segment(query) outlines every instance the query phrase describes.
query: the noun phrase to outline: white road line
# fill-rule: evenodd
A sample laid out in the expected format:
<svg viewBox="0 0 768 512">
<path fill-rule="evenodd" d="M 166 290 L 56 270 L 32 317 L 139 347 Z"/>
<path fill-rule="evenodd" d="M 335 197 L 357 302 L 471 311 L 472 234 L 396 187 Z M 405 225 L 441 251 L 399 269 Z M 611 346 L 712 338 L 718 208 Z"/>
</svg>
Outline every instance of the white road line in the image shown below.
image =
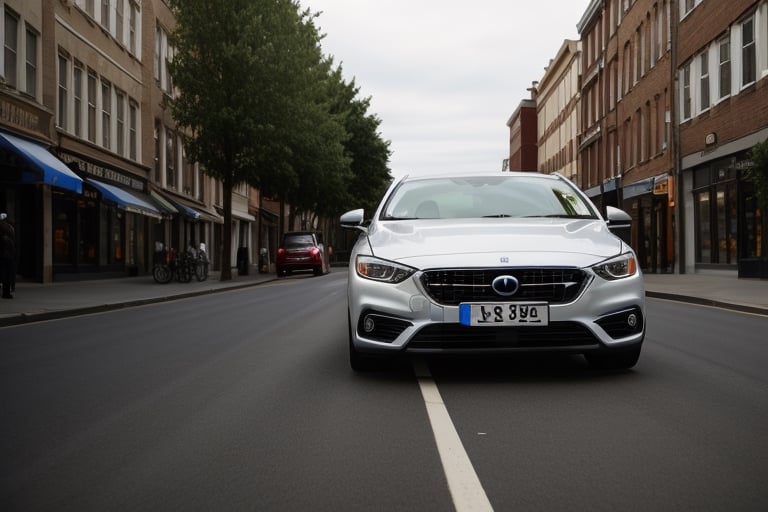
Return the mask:
<svg viewBox="0 0 768 512">
<path fill-rule="evenodd" d="M 489 501 L 443 402 L 438 389 L 425 363 L 415 359 L 412 363 L 422 394 L 452 498 L 456 511 L 460 512 L 493 511 L 492 507 Z"/>
</svg>

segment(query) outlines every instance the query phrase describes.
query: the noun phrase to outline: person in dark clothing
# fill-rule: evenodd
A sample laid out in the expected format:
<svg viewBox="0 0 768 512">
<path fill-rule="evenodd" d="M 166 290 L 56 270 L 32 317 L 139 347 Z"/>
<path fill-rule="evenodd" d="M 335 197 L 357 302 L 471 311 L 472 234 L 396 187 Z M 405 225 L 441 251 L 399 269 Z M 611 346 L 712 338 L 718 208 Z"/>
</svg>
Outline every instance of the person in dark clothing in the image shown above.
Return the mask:
<svg viewBox="0 0 768 512">
<path fill-rule="evenodd" d="M 15 231 L 11 223 L 7 221 L 7 213 L 0 213 L 0 280 L 2 283 L 2 298 L 13 298 L 12 291 L 15 286 L 15 260 L 16 256 L 15 239 Z"/>
</svg>

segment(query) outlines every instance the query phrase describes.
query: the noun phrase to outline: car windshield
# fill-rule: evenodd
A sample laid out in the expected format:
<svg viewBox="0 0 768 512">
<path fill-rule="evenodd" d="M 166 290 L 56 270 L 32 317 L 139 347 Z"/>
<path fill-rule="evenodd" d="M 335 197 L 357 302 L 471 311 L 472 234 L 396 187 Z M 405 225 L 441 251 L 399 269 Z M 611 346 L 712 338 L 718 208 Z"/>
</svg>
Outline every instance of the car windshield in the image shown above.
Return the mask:
<svg viewBox="0 0 768 512">
<path fill-rule="evenodd" d="M 284 247 L 289 249 L 292 248 L 298 248 L 310 246 L 314 245 L 314 241 L 312 236 L 308 234 L 304 234 L 300 235 L 289 235 L 284 238 Z"/>
<path fill-rule="evenodd" d="M 594 208 L 580 196 L 570 183 L 552 176 L 540 175 L 522 176 L 502 175 L 494 176 L 451 178 L 430 178 L 405 181 L 396 188 L 388 199 L 381 213 L 381 220 L 480 218 L 535 217 L 598 218 Z"/>
</svg>

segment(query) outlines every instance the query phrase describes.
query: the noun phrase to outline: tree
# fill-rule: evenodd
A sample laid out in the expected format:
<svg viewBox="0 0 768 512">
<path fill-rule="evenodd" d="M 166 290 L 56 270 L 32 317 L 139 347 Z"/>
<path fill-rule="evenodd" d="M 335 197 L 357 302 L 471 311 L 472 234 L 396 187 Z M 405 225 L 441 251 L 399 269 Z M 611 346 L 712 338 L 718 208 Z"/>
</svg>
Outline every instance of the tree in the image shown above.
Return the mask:
<svg viewBox="0 0 768 512">
<path fill-rule="evenodd" d="M 371 212 L 376 206 L 392 180 L 389 167 L 390 149 L 390 142 L 383 139 L 378 131 L 382 121 L 376 116 L 368 113 L 371 97 L 360 99 L 358 96 L 360 91 L 354 80 L 348 83 L 342 80 L 342 68 L 338 67 L 333 73 L 334 79 L 339 85 L 334 105 L 331 111 L 344 114 L 344 125 L 349 137 L 345 143 L 345 153 L 351 161 L 351 179 L 348 183 L 345 206 L 352 200 L 355 206 Z M 344 213 L 337 210 L 334 214 Z"/>
<path fill-rule="evenodd" d="M 268 194 L 298 185 L 297 168 L 291 163 L 294 156 L 290 133 L 307 128 L 301 124 L 303 107 L 307 104 L 307 86 L 316 76 L 320 62 L 319 37 L 312 23 L 312 15 L 307 11 L 300 11 L 298 2 L 287 0 L 168 0 L 178 21 L 173 36 L 175 55 L 170 70 L 178 95 L 170 101 L 171 111 L 177 125 L 185 130 L 184 147 L 189 158 L 201 164 L 203 172 L 221 181 L 223 192 L 224 225 L 221 280 L 231 280 L 232 218 L 232 189 L 241 183 L 257 185 Z"/>
</svg>

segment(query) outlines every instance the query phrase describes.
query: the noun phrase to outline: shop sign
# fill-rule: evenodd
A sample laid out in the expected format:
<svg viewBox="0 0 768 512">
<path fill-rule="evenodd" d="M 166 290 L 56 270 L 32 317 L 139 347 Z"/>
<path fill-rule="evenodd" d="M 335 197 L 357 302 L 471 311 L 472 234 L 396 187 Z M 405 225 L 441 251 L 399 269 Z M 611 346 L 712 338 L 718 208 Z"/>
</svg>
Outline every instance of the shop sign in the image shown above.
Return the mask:
<svg viewBox="0 0 768 512">
<path fill-rule="evenodd" d="M 47 126 L 47 119 L 41 119 L 41 115 L 34 110 L 9 100 L 6 96 L 0 94 L 0 121 L 7 125 L 12 126 L 30 132 L 34 132 L 47 138 L 50 135 L 45 127 Z"/>
<path fill-rule="evenodd" d="M 61 159 L 68 163 L 76 163 L 80 170 L 94 177 L 105 179 L 132 189 L 143 192 L 144 190 L 144 183 L 140 180 L 126 175 L 112 169 L 95 164 L 81 159 L 69 154 L 65 153 L 61 155 Z"/>
</svg>

